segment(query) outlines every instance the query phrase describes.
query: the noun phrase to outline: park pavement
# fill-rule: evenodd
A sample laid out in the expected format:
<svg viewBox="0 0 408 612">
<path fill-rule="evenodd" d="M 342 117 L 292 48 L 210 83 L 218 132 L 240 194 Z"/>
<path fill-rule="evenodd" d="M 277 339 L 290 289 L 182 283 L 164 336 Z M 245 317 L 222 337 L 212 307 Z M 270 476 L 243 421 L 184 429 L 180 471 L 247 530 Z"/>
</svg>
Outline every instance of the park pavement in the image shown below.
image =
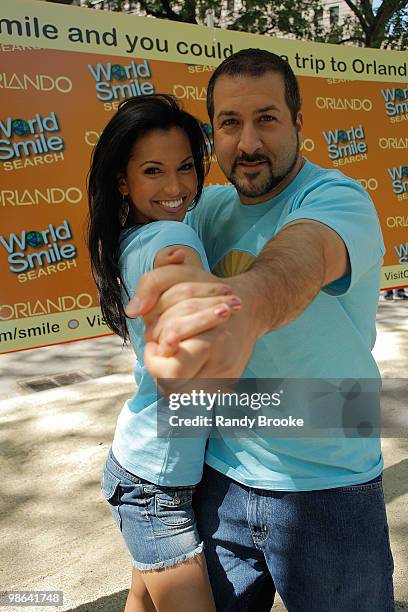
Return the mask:
<svg viewBox="0 0 408 612">
<path fill-rule="evenodd" d="M 64 605 L 57 609 L 79 612 L 118 612 L 123 610 L 131 569 L 127 553 L 99 490 L 101 469 L 112 439 L 116 418 L 124 401 L 135 391 L 132 373 L 133 357 L 130 349 L 123 349 L 119 338 L 108 336 L 102 338 L 0 356 L 1 377 L 0 400 L 1 487 L 0 534 L 0 590 L 60 590 L 64 592 Z M 395 566 L 395 592 L 398 610 L 408 610 L 408 476 L 407 404 L 408 395 L 405 390 L 390 392 L 393 412 L 400 419 L 402 436 L 382 440 L 385 462 L 384 485 Z M 385 379 L 407 379 L 408 363 L 408 302 L 380 300 L 378 316 L 378 337 L 374 353 Z M 61 374 L 68 375 L 65 381 L 79 379 L 85 381 L 38 392 L 30 392 L 27 382 L 48 378 L 61 382 Z M 27 611 L 45 611 L 56 608 L 28 606 Z M 274 603 L 273 612 L 286 610 L 281 601 Z M 7 610 L 18 612 L 21 608 L 7 606 Z"/>
</svg>

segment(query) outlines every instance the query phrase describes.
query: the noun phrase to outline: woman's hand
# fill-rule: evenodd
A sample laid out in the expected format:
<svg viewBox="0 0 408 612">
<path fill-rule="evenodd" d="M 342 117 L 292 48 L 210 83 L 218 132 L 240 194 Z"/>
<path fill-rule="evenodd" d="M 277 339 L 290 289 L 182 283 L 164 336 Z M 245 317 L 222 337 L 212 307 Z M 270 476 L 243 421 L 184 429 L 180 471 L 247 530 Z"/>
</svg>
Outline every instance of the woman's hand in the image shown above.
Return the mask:
<svg viewBox="0 0 408 612">
<path fill-rule="evenodd" d="M 186 247 L 173 246 L 161 249 L 155 258 L 153 271 L 142 276 L 136 291 L 136 297 L 151 299 L 148 305 L 152 306 L 146 313 L 146 305 L 134 310 L 135 296 L 126 309 L 127 314 L 133 315 L 142 312 L 145 324 L 145 340 L 158 343 L 157 354 L 168 357 L 176 352 L 180 342 L 198 335 L 225 323 L 233 313 L 239 310 L 241 305 L 240 299 L 233 295 L 230 288 L 219 282 L 218 278 L 211 275 L 203 270 L 201 260 L 196 252 Z M 176 278 L 197 278 L 196 271 L 203 273 L 199 278 L 208 282 L 179 283 L 166 289 L 170 282 L 174 282 Z M 159 296 L 153 306 L 152 298 L 155 294 Z"/>
<path fill-rule="evenodd" d="M 242 274 L 239 278 L 229 279 L 227 284 L 211 274 L 192 266 L 177 266 L 173 265 L 158 269 L 143 276 L 136 290 L 135 297 L 128 305 L 127 313 L 132 316 L 143 315 L 146 325 L 146 337 L 149 342 L 145 350 L 145 363 L 150 373 L 156 378 L 191 378 L 196 376 L 214 378 L 218 377 L 231 378 L 239 377 L 247 364 L 257 337 L 257 331 L 251 307 L 252 300 L 245 288 L 246 284 Z M 224 304 L 234 312 L 234 316 L 226 317 L 225 321 L 214 313 L 215 303 Z M 210 322 L 211 330 L 202 332 L 206 322 Z M 228 304 L 228 300 L 238 298 L 237 304 Z M 242 294 L 242 309 L 238 306 Z M 237 286 L 237 292 L 233 293 L 232 286 Z"/>
<path fill-rule="evenodd" d="M 163 303 L 157 305 L 157 314 L 155 309 L 145 317 L 145 340 L 159 343 L 158 354 L 164 356 L 169 356 L 175 353 L 180 343 L 189 338 L 195 337 L 204 332 L 214 328 L 228 320 L 230 316 L 241 309 L 241 300 L 236 296 L 232 295 L 213 297 L 202 297 L 186 299 L 167 308 L 163 308 Z"/>
</svg>

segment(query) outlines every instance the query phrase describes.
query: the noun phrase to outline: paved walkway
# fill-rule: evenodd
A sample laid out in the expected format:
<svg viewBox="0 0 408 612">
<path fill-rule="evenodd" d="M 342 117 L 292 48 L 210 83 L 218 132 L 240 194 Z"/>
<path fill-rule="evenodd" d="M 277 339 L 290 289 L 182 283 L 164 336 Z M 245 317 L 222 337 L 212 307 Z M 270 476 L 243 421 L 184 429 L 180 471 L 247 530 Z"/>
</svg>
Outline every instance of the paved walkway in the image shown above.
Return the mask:
<svg viewBox="0 0 408 612">
<path fill-rule="evenodd" d="M 64 605 L 59 609 L 80 612 L 118 612 L 123 610 L 131 570 L 127 553 L 98 490 L 101 468 L 112 438 L 116 417 L 124 400 L 132 394 L 134 387 L 131 371 L 133 360 L 130 350 L 122 350 L 121 341 L 113 336 L 94 340 L 0 356 L 2 379 L 0 399 L 1 490 L 0 505 L 0 590 L 64 590 Z M 402 437 L 383 440 L 386 465 L 384 480 L 395 565 L 395 582 L 398 610 L 408 610 L 408 439 Z M 380 302 L 378 321 L 379 334 L 374 353 L 386 378 L 405 378 L 408 370 L 408 303 L 396 302 Z M 89 378 L 84 382 L 30 394 L 22 384 L 29 379 L 79 373 Z M 391 393 L 395 412 L 405 419 L 407 395 Z M 272 612 L 285 611 L 282 603 L 276 602 Z M 29 607 L 25 610 L 45 612 L 51 608 Z M 6 609 L 17 612 L 22 609 L 10 607 Z"/>
</svg>

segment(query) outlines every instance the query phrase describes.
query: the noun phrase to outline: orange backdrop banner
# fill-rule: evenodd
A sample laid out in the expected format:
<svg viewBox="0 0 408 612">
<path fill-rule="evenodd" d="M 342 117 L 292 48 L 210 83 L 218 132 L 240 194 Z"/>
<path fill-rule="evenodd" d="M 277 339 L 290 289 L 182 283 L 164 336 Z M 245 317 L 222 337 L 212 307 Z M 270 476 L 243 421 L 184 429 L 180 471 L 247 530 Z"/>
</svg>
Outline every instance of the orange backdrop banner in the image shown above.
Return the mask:
<svg viewBox="0 0 408 612">
<path fill-rule="evenodd" d="M 211 130 L 205 110 L 206 86 L 215 65 L 231 52 L 243 47 L 262 46 L 287 57 L 298 75 L 302 92 L 305 126 L 302 150 L 307 158 L 325 167 L 335 167 L 359 181 L 372 197 L 379 215 L 387 248 L 382 275 L 382 288 L 408 286 L 408 198 L 407 133 L 408 107 L 407 66 L 398 53 L 370 50 L 368 57 L 357 48 L 354 56 L 365 66 L 364 71 L 349 52 L 330 45 L 317 45 L 228 32 L 222 32 L 222 44 L 212 37 L 214 61 L 195 60 L 194 45 L 205 48 L 199 41 L 209 35 L 206 28 L 165 22 L 167 41 L 180 39 L 179 30 L 193 32 L 188 52 L 179 58 L 162 51 L 159 60 L 156 52 L 111 55 L 108 49 L 89 52 L 90 44 L 81 43 L 76 51 L 55 47 L 55 40 L 43 34 L 53 35 L 51 27 L 85 14 L 104 24 L 105 42 L 113 41 L 125 16 L 109 13 L 110 29 L 106 29 L 107 13 L 69 7 L 49 8 L 47 3 L 18 2 L 21 23 L 35 13 L 43 26 L 41 44 L 45 48 L 51 40 L 53 48 L 34 49 L 33 32 L 20 34 L 15 14 L 0 20 L 0 51 L 2 68 L 0 74 L 0 215 L 0 352 L 4 353 L 110 334 L 101 316 L 85 243 L 87 206 L 86 180 L 91 154 L 101 131 L 123 98 L 157 92 L 171 92 Z M 214 162 L 208 184 L 225 183 L 225 178 Z M 126 16 L 140 26 L 147 22 L 150 29 L 155 20 Z M 316 71 L 317 48 L 326 68 Z M 309 64 L 297 60 L 309 57 Z"/>
</svg>

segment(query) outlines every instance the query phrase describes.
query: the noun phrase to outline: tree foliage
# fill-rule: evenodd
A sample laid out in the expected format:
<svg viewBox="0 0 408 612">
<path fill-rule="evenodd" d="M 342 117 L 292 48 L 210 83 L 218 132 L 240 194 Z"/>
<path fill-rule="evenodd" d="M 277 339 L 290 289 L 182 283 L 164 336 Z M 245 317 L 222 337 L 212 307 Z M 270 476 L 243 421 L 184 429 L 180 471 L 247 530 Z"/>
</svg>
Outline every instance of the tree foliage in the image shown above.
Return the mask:
<svg viewBox="0 0 408 612">
<path fill-rule="evenodd" d="M 356 19 L 354 35 L 351 39 L 362 44 L 367 47 L 379 48 L 382 47 L 400 50 L 408 49 L 408 8 L 406 0 L 383 0 L 375 14 L 369 0 L 345 0 L 346 3 L 353 12 Z"/>
<path fill-rule="evenodd" d="M 328 27 L 324 27 L 321 17 L 323 9 L 321 0 L 288 0 L 277 2 L 272 2 L 265 0 L 245 0 L 238 16 L 229 27 L 235 29 L 264 34 L 276 34 L 280 33 L 302 39 L 340 44 L 349 43 L 366 47 L 378 48 L 382 47 L 400 50 L 407 49 L 408 45 L 408 10 L 406 0 L 384 0 L 376 12 L 372 8 L 370 0 L 344 0 L 353 13 L 338 23 L 334 22 Z"/>
<path fill-rule="evenodd" d="M 236 18 L 229 27 L 232 29 L 261 34 L 275 34 L 279 33 L 289 34 L 294 37 L 300 39 L 309 39 L 316 28 L 320 30 L 318 21 L 316 17 L 321 6 L 320 0 L 290 0 L 275 2 L 268 2 L 256 0 L 245 0 Z"/>
<path fill-rule="evenodd" d="M 142 14 L 174 21 L 193 23 L 203 23 L 208 10 L 213 10 L 215 25 L 252 33 L 271 35 L 284 35 L 299 39 L 342 44 L 348 43 L 367 47 L 403 50 L 408 48 L 408 9 L 406 0 L 384 0 L 375 12 L 372 7 L 370 0 L 345 0 L 353 14 L 346 17 L 343 21 L 324 26 L 321 17 L 323 9 L 321 0 L 241 0 L 240 9 L 233 8 L 240 2 L 203 0 L 100 0 L 99 7 L 117 11 L 139 9 Z M 95 0 L 87 0 L 87 5 L 95 9 Z M 47 0 L 54 1 L 66 3 L 68 0 Z"/>
</svg>

